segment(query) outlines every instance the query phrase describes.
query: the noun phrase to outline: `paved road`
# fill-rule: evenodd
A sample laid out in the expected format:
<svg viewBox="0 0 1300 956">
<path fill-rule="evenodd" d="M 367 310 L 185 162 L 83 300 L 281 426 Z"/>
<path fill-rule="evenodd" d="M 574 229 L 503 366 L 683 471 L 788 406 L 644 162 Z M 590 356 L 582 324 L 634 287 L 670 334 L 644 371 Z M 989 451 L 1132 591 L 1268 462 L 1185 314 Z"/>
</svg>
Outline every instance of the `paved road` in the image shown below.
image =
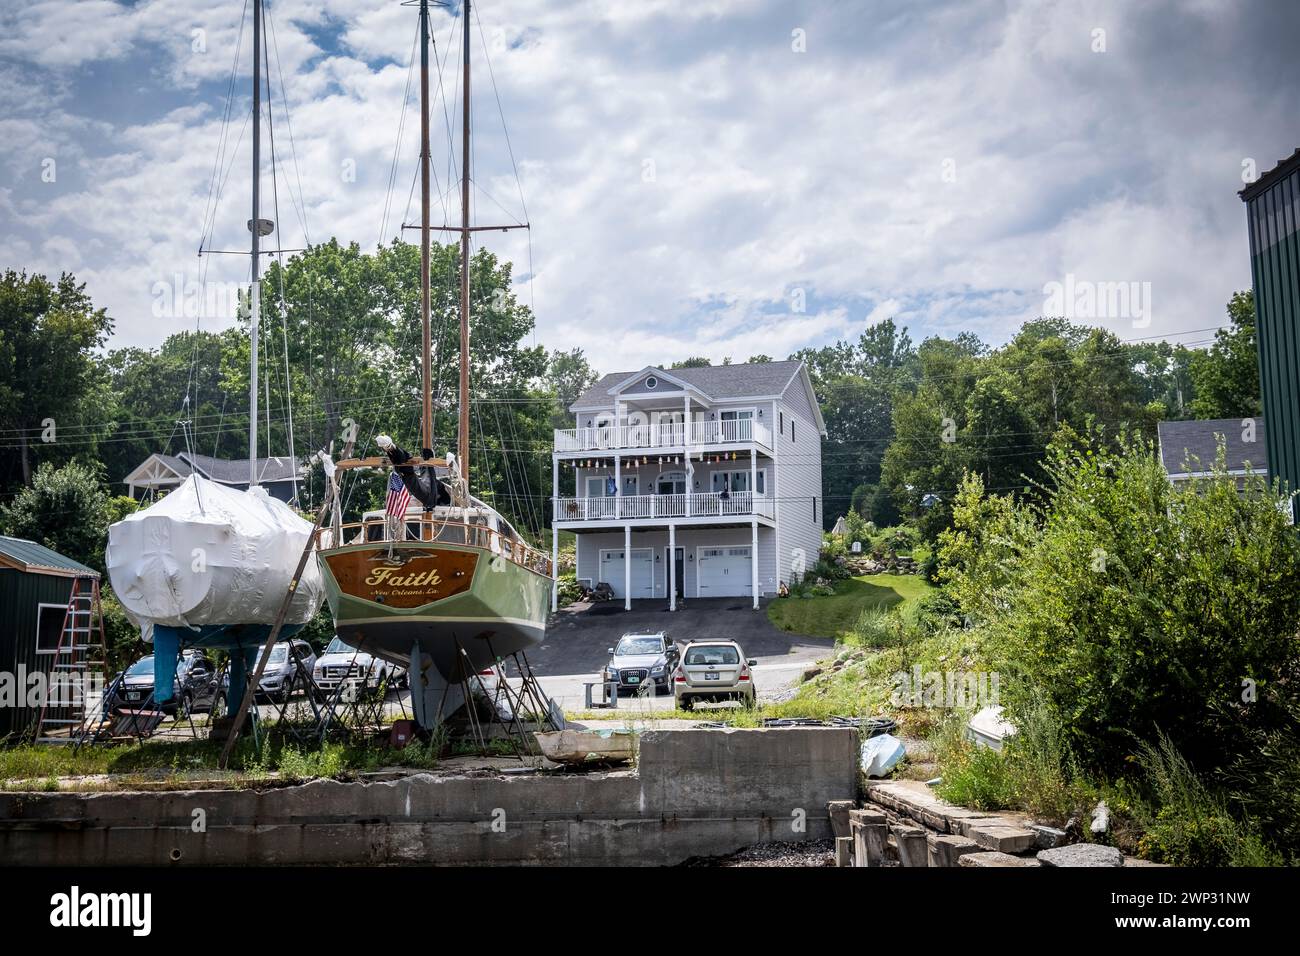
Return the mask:
<svg viewBox="0 0 1300 956">
<path fill-rule="evenodd" d="M 624 611 L 620 601 L 591 605 L 578 603 L 556 613 L 550 621 L 546 642 L 527 656 L 547 693 L 568 710 L 584 709 L 584 682 L 597 680 L 600 670 L 608 660 L 607 650 L 625 633 L 663 632 L 677 642 L 703 638 L 737 641 L 748 657 L 758 659 L 754 680 L 761 700 L 789 687 L 808 663 L 825 656 L 834 643 L 831 639 L 813 638 L 782 631 L 769 621 L 764 610 L 754 611 L 749 601 L 741 598 L 692 599 L 671 613 L 662 599 L 634 601 L 631 611 Z M 621 698 L 619 711 L 672 710 L 672 696 L 656 698 Z"/>
</svg>

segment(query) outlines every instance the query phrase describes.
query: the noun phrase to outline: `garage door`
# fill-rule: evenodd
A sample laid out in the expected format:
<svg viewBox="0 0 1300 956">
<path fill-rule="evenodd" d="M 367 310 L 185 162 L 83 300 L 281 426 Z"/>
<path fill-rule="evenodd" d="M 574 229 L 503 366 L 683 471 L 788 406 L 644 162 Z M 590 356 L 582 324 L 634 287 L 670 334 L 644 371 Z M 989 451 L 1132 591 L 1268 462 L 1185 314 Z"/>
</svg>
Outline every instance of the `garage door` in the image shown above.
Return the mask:
<svg viewBox="0 0 1300 956">
<path fill-rule="evenodd" d="M 631 553 L 631 598 L 653 598 L 653 549 L 633 549 Z M 625 597 L 625 550 L 601 550 L 600 555 L 600 581 L 610 584 L 616 597 Z"/>
<path fill-rule="evenodd" d="M 699 597 L 743 596 L 752 594 L 751 547 L 699 548 L 697 560 L 697 584 Z"/>
</svg>

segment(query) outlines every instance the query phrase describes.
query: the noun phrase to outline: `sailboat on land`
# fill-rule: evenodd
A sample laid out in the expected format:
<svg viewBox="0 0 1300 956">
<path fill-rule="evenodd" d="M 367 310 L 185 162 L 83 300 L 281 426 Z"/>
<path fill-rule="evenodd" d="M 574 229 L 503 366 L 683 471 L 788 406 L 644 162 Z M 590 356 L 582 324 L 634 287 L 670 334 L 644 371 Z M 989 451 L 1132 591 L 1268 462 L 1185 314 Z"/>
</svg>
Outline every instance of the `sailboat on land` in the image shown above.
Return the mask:
<svg viewBox="0 0 1300 956">
<path fill-rule="evenodd" d="M 469 436 L 470 235 L 476 228 L 507 229 L 521 226 L 475 227 L 470 226 L 470 0 L 463 1 L 463 68 L 461 166 L 461 213 L 460 238 L 459 452 L 444 459 L 433 457 L 430 303 L 429 2 L 420 0 L 421 86 L 421 291 L 423 399 L 422 457 L 413 457 L 383 435 L 379 442 L 387 457 L 349 458 L 328 467 L 335 504 L 333 526 L 318 531 L 318 560 L 337 635 L 345 643 L 409 669 L 413 710 L 420 725 L 430 728 L 462 706 L 470 679 L 499 660 L 542 643 L 554 574 L 549 556 L 531 547 L 502 515 L 469 492 Z M 340 473 L 361 467 L 390 467 L 412 497 L 404 514 L 367 513 L 359 523 L 343 524 L 338 506 Z"/>
<path fill-rule="evenodd" d="M 160 704 L 173 698 L 176 663 L 181 649 L 193 647 L 228 651 L 231 662 L 228 706 L 234 711 L 257 656 L 273 627 L 286 594 L 293 590 L 280 634 L 287 638 L 313 618 L 323 602 L 323 582 L 314 564 L 294 583 L 297 560 L 310 542 L 314 526 L 259 485 L 257 428 L 260 301 L 260 239 L 273 231 L 273 223 L 260 217 L 260 157 L 263 10 L 261 0 L 253 4 L 253 103 L 251 257 L 250 317 L 249 484 L 244 491 L 214 482 L 195 473 L 159 501 L 111 525 L 105 557 L 114 592 L 154 650 L 154 703 Z"/>
</svg>

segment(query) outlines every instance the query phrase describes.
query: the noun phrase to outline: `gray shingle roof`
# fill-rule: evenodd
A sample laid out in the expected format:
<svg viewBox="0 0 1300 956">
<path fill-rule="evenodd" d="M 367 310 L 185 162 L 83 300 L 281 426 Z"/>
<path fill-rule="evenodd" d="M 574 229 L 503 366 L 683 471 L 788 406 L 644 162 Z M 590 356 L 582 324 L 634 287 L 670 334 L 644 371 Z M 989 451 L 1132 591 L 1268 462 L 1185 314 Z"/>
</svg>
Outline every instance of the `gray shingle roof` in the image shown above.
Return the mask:
<svg viewBox="0 0 1300 956">
<path fill-rule="evenodd" d="M 1260 416 L 1249 420 L 1254 422 L 1254 442 L 1244 441 L 1246 429 L 1241 418 L 1209 420 L 1171 421 L 1160 422 L 1158 426 L 1160 454 L 1166 472 L 1172 475 L 1210 471 L 1216 459 L 1219 436 L 1224 440 L 1227 468 L 1231 471 L 1243 471 L 1249 461 L 1252 472 L 1267 475 L 1267 449 L 1264 417 Z"/>
<path fill-rule="evenodd" d="M 781 395 L 801 364 L 798 360 L 766 363 L 721 365 L 697 368 L 659 369 L 663 374 L 680 379 L 714 399 L 721 400 L 732 398 Z M 635 375 L 641 370 L 630 370 L 605 375 L 577 398 L 570 409 L 609 405 L 612 400 L 609 389 Z M 660 387 L 667 391 L 677 390 L 673 384 L 666 382 Z"/>
<path fill-rule="evenodd" d="M 24 570 L 39 572 L 43 570 L 54 570 L 66 572 L 74 572 L 99 577 L 98 572 L 87 566 L 64 556 L 42 545 L 28 540 L 4 536 L 0 536 L 0 555 L 9 558 L 10 562 L 22 565 Z"/>
<path fill-rule="evenodd" d="M 186 452 L 178 456 L 186 462 L 192 463 L 193 467 L 206 477 L 212 480 L 224 483 L 244 483 L 248 481 L 250 469 L 248 459 L 227 460 Z M 295 471 L 292 459 L 285 457 L 257 458 L 260 481 L 267 482 L 291 480 L 294 476 Z"/>
</svg>

